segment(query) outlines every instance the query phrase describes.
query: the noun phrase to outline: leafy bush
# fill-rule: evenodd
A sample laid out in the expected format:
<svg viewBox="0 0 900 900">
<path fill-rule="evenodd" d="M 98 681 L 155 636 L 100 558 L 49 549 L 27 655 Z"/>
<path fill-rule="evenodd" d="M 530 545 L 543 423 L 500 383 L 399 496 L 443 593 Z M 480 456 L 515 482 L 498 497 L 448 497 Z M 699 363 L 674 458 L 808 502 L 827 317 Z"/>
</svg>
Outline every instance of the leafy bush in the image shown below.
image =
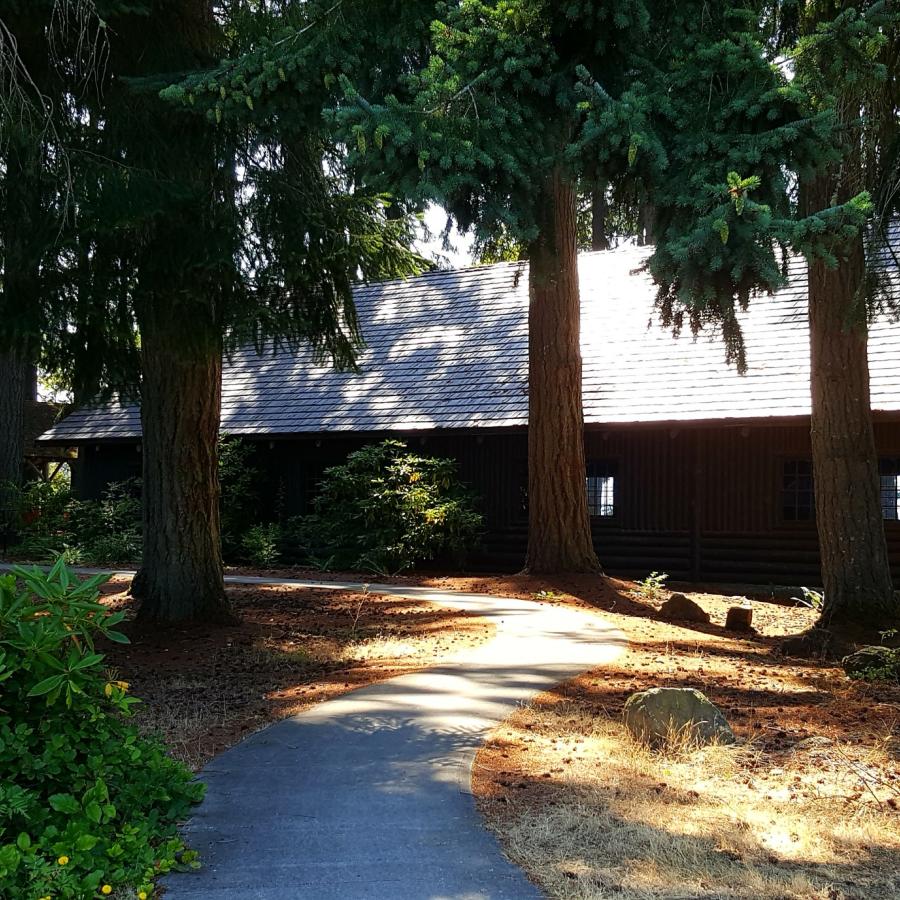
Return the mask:
<svg viewBox="0 0 900 900">
<path fill-rule="evenodd" d="M 344 464 L 326 470 L 314 506 L 314 513 L 305 520 L 303 528 L 305 543 L 312 556 L 324 567 L 358 569 L 384 573 L 400 571 L 445 552 L 461 552 L 472 546 L 481 530 L 482 518 L 474 509 L 472 495 L 458 482 L 455 461 L 419 456 L 409 451 L 401 441 L 389 440 L 351 453 Z"/>
<path fill-rule="evenodd" d="M 57 478 L 49 482 L 40 480 L 26 483 L 20 487 L 12 485 L 4 485 L 4 494 L 8 507 L 7 514 L 9 518 L 11 535 L 17 542 L 13 548 L 14 553 L 18 556 L 36 560 L 50 559 L 60 554 L 72 554 L 74 550 L 68 519 L 69 506 L 73 502 L 68 479 Z"/>
<path fill-rule="evenodd" d="M 99 636 L 122 643 L 128 639 L 114 630 L 124 614 L 110 612 L 97 601 L 102 575 L 80 583 L 59 560 L 48 574 L 19 568 L 0 578 L 0 871 L 0 896 L 12 898 L 90 898 L 114 891 L 151 895 L 153 877 L 180 866 L 195 865 L 196 854 L 184 847 L 175 825 L 202 796 L 203 785 L 192 782 L 190 772 L 167 755 L 161 744 L 141 737 L 127 720 L 136 701 L 127 695 L 127 683 L 109 680 L 94 642 Z"/>
<path fill-rule="evenodd" d="M 221 492 L 221 524 L 223 555 L 227 559 L 239 554 L 248 529 L 260 519 L 258 482 L 260 473 L 251 463 L 253 448 L 240 438 L 223 435 L 219 438 L 218 449 L 219 472 Z"/>
<path fill-rule="evenodd" d="M 277 562 L 280 556 L 281 529 L 277 522 L 252 526 L 246 533 L 241 542 L 243 553 L 249 562 L 258 567 L 271 567 Z"/>
<path fill-rule="evenodd" d="M 139 559 L 141 552 L 141 524 L 140 483 L 136 478 L 110 485 L 99 500 L 80 501 L 73 498 L 66 483 L 33 482 L 21 489 L 16 500 L 19 542 L 12 548 L 17 557 L 40 561 L 62 556 L 69 564 L 83 563 L 102 564 L 129 562 Z"/>
<path fill-rule="evenodd" d="M 70 528 L 83 561 L 99 565 L 134 561 L 140 558 L 142 547 L 142 535 L 140 489 L 140 479 L 130 479 L 126 481 L 110 484 L 99 500 L 73 501 L 69 509 Z"/>
</svg>

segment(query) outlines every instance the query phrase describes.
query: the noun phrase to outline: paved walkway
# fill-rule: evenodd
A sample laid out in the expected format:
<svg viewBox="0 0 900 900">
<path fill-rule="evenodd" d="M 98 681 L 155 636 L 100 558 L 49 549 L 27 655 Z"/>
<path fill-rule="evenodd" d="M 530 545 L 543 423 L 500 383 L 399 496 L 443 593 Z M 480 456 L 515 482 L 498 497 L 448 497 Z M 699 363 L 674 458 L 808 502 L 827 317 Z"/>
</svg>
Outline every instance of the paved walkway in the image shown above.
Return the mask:
<svg viewBox="0 0 900 900">
<path fill-rule="evenodd" d="M 494 837 L 482 825 L 469 787 L 474 755 L 488 732 L 528 698 L 586 669 L 609 661 L 624 650 L 625 637 L 593 614 L 534 602 L 372 583 L 369 592 L 421 598 L 480 614 L 496 624 L 496 637 L 440 666 L 358 690 L 267 727 L 211 761 L 201 774 L 209 792 L 185 830 L 187 842 L 201 853 L 203 869 L 167 878 L 166 900 L 537 900 L 542 895 L 502 853 Z M 359 590 L 361 584 L 229 576 L 230 584 L 277 584 Z"/>
</svg>

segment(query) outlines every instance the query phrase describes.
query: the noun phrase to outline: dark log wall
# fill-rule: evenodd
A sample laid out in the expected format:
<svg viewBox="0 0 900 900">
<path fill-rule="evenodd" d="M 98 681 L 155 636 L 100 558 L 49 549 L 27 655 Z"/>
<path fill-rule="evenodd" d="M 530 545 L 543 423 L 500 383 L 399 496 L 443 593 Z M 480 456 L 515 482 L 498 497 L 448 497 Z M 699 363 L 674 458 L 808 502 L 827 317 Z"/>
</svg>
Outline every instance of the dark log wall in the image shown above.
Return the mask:
<svg viewBox="0 0 900 900">
<path fill-rule="evenodd" d="M 819 576 L 815 522 L 784 522 L 781 518 L 781 486 L 783 461 L 810 459 L 808 424 L 779 425 L 650 427 L 624 426 L 588 430 L 585 441 L 587 461 L 612 463 L 615 468 L 615 515 L 610 519 L 592 519 L 595 546 L 605 570 L 612 574 L 643 576 L 653 570 L 668 572 L 673 578 L 782 584 L 815 584 Z M 472 568 L 514 571 L 523 565 L 527 534 L 527 443 L 525 433 L 405 435 L 409 446 L 421 453 L 453 457 L 458 461 L 461 476 L 480 496 L 487 527 L 482 549 L 469 560 Z M 304 513 L 324 468 L 342 461 L 350 451 L 385 436 L 373 435 L 255 440 L 257 466 L 265 476 L 266 507 L 285 515 Z M 83 446 L 75 485 L 81 496 L 97 496 L 106 483 L 140 473 L 140 458 L 133 444 Z M 900 422 L 879 422 L 875 429 L 879 453 L 885 457 L 900 457 Z M 895 580 L 900 585 L 900 522 L 885 522 Z"/>
</svg>

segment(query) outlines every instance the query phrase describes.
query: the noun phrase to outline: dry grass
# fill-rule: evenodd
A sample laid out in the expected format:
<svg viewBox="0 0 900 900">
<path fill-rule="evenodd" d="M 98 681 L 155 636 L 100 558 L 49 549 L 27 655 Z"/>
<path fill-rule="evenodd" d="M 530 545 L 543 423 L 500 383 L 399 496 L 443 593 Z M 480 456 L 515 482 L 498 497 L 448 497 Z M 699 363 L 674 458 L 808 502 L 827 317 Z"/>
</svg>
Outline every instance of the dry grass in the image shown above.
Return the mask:
<svg viewBox="0 0 900 900">
<path fill-rule="evenodd" d="M 503 802 L 504 793 L 482 803 L 492 825 L 499 831 L 511 858 L 526 869 L 551 897 L 630 900 L 690 898 L 887 898 L 900 892 L 900 818 L 887 801 L 899 795 L 898 787 L 879 776 L 897 748 L 884 745 L 870 752 L 869 766 L 852 765 L 849 749 L 815 742 L 797 749 L 779 766 L 752 744 L 655 754 L 633 741 L 617 720 L 589 715 L 576 704 L 564 703 L 525 709 L 495 734 L 490 755 L 482 754 L 480 765 L 509 765 L 510 756 L 527 755 L 530 783 L 508 781 L 522 773 L 505 772 L 508 787 L 524 789 L 524 801 Z"/>
<path fill-rule="evenodd" d="M 773 652 L 779 635 L 803 630 L 811 611 L 758 603 L 754 619 L 761 632 L 740 637 L 721 629 L 729 599 L 708 592 L 691 595 L 714 616 L 710 626 L 659 621 L 655 604 L 640 600 L 620 582 L 620 594 L 606 603 L 605 617 L 626 631 L 633 642 L 625 657 L 536 699 L 500 727 L 478 755 L 474 782 L 481 809 L 509 855 L 553 898 L 648 900 L 703 898 L 827 900 L 900 898 L 900 688 L 850 682 L 828 663 L 784 659 Z M 634 742 L 620 723 L 623 705 L 632 692 L 658 685 L 701 688 L 726 713 L 740 741 L 736 746 L 689 750 L 683 747 L 657 754 Z"/>
</svg>

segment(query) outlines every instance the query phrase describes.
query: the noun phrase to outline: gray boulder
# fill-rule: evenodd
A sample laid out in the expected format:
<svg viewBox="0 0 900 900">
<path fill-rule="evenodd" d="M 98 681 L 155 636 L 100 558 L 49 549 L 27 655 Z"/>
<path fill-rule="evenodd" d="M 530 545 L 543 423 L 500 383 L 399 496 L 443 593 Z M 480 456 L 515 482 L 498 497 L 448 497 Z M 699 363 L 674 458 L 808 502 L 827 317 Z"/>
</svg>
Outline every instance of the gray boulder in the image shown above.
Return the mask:
<svg viewBox="0 0 900 900">
<path fill-rule="evenodd" d="M 707 623 L 711 622 L 709 614 L 696 603 L 681 593 L 674 593 L 660 606 L 660 613 L 665 619 Z"/>
<path fill-rule="evenodd" d="M 635 739 L 654 748 L 663 747 L 671 740 L 688 742 L 699 746 L 712 743 L 730 744 L 735 742 L 735 735 L 721 711 L 699 690 L 688 688 L 655 688 L 633 694 L 625 704 L 623 716 L 625 726 Z"/>
</svg>

